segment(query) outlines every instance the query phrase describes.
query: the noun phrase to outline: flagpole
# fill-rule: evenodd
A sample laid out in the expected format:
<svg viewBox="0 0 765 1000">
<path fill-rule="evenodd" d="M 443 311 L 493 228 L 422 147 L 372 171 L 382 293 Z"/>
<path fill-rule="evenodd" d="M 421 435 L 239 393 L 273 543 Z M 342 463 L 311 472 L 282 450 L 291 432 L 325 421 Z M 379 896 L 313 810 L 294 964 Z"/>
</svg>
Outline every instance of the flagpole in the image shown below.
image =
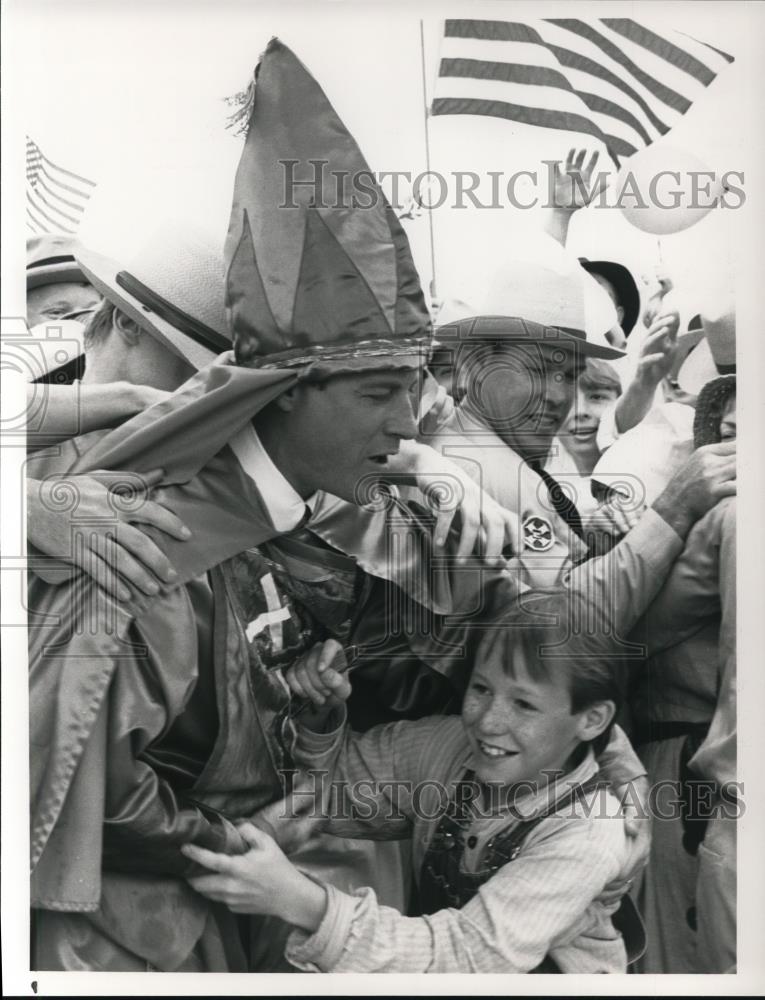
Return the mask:
<svg viewBox="0 0 765 1000">
<path fill-rule="evenodd" d="M 427 174 L 429 178 L 431 173 L 430 148 L 428 122 L 429 116 L 428 109 L 424 33 L 424 21 L 420 19 L 421 66 L 422 74 L 425 149 Z M 429 206 L 428 212 L 430 247 L 432 277 L 430 284 L 431 303 L 436 300 L 437 292 L 434 240 L 434 228 L 432 210 Z"/>
</svg>

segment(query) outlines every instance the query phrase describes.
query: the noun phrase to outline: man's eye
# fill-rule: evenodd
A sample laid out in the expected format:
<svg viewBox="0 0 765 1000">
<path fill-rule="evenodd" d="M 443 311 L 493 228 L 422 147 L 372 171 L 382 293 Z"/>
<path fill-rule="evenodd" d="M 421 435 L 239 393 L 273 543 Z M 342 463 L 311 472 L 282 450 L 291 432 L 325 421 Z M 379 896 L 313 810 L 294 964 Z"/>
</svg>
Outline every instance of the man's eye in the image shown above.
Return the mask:
<svg viewBox="0 0 765 1000">
<path fill-rule="evenodd" d="M 392 390 L 376 390 L 374 391 L 369 391 L 364 394 L 367 398 L 380 401 L 389 400 L 392 396 Z"/>
</svg>

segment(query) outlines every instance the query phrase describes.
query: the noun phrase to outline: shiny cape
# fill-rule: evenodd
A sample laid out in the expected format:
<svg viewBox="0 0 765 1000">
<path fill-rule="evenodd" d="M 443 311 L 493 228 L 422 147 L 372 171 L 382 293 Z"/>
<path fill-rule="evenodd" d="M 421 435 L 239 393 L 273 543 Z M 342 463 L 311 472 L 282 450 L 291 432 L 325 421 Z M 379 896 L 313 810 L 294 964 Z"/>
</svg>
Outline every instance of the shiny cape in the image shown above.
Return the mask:
<svg viewBox="0 0 765 1000">
<path fill-rule="evenodd" d="M 102 826 L 108 788 L 106 762 L 115 741 L 130 741 L 132 758 L 155 739 L 182 709 L 197 679 L 197 659 L 194 613 L 185 587 L 178 587 L 135 614 L 110 604 L 89 577 L 77 575 L 62 587 L 46 584 L 47 571 L 42 567 L 31 577 L 30 629 L 32 784 L 32 896 L 34 905 L 56 910 L 95 912 L 102 897 Z M 161 499 L 181 516 L 195 535 L 183 543 L 155 534 L 186 582 L 234 555 L 278 535 L 253 482 L 243 473 L 226 441 L 263 406 L 295 381 L 295 374 L 236 369 L 223 358 L 198 375 L 167 400 L 111 432 L 88 435 L 32 457 L 28 474 L 36 477 L 104 468 L 146 471 L 158 467 L 166 469 Z M 387 559 L 385 510 L 363 515 L 364 529 L 355 533 L 349 528 L 360 509 L 327 500 L 331 540 L 337 540 L 337 525 L 344 526 L 344 551 L 403 580 L 404 588 L 424 601 L 439 588 L 416 569 L 430 564 L 427 538 L 416 532 L 419 545 L 399 545 L 407 557 L 394 563 Z M 118 706 L 136 702 L 131 686 L 141 675 L 138 652 L 143 646 L 162 667 L 156 710 L 141 720 L 138 732 L 127 726 Z M 177 920 L 177 957 L 201 930 L 206 911 L 200 900 L 176 879 L 170 879 L 166 899 L 179 891 L 187 898 L 186 925 Z M 210 822 L 200 814 L 187 837 L 212 847 L 237 849 L 237 833 L 224 821 Z M 446 571 L 436 569 L 444 609 L 454 600 Z M 397 528 L 408 537 L 413 528 L 403 515 Z"/>
</svg>

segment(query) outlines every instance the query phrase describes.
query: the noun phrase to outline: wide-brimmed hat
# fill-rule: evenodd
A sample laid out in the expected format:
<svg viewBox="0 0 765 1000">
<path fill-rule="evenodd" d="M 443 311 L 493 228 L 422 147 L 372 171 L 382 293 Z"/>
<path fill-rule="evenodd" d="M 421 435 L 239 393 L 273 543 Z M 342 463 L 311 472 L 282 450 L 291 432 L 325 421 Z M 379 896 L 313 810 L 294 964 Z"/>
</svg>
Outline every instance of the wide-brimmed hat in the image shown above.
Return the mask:
<svg viewBox="0 0 765 1000">
<path fill-rule="evenodd" d="M 341 371 L 418 366 L 425 361 L 432 341 L 432 325 L 405 233 L 357 145 L 316 80 L 290 49 L 277 39 L 271 39 L 260 61 L 242 109 L 247 135 L 237 173 L 226 251 L 226 299 L 238 365 L 253 367 L 309 367 L 319 377 Z"/>
<path fill-rule="evenodd" d="M 187 219 L 171 217 L 156 221 L 156 226 L 145 228 L 139 241 L 132 238 L 129 252 L 119 260 L 84 246 L 75 249 L 76 258 L 86 277 L 104 296 L 145 330 L 197 369 L 203 368 L 217 356 L 231 347 L 224 302 L 224 271 L 221 232 L 216 235 Z"/>
<path fill-rule="evenodd" d="M 73 237 L 54 234 L 41 234 L 27 239 L 26 287 L 27 291 L 41 286 L 69 282 L 86 283 L 87 279 L 75 259 L 74 252 L 76 241 Z"/>
<path fill-rule="evenodd" d="M 590 274 L 596 274 L 602 276 L 613 286 L 620 304 L 625 312 L 620 324 L 625 335 L 629 335 L 639 318 L 641 305 L 639 288 L 634 278 L 627 267 L 617 262 L 604 260 L 589 260 L 582 256 L 579 260 L 582 267 Z"/>
<path fill-rule="evenodd" d="M 453 289 L 453 296 L 445 299 L 436 319 L 438 342 L 444 345 L 485 341 L 548 341 L 555 337 L 576 342 L 583 356 L 611 360 L 623 357 L 625 353 L 609 345 L 606 334 L 618 321 L 614 306 L 605 290 L 579 266 L 578 259 L 565 251 L 555 240 L 538 237 L 508 253 L 500 267 L 489 277 L 474 273 Z"/>
<path fill-rule="evenodd" d="M 689 352 L 678 373 L 677 380 L 683 390 L 694 395 L 700 393 L 703 387 L 719 375 L 730 375 L 736 372 L 736 353 L 735 310 L 731 301 L 725 296 L 709 303 L 689 324 L 688 336 L 695 335 L 699 343 Z"/>
</svg>

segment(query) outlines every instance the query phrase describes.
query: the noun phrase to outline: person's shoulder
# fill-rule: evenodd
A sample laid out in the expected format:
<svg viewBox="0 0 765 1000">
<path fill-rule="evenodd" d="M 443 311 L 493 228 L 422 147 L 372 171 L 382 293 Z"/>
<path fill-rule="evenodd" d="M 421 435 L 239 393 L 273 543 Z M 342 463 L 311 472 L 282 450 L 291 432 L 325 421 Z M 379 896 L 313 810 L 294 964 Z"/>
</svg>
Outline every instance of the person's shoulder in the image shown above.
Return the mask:
<svg viewBox="0 0 765 1000">
<path fill-rule="evenodd" d="M 735 530 L 736 518 L 736 496 L 724 497 L 701 518 L 691 529 L 686 544 L 686 550 L 691 549 L 699 545 L 705 546 L 719 541 L 723 534 Z"/>
<path fill-rule="evenodd" d="M 620 802 L 606 784 L 601 784 L 593 789 L 587 790 L 576 796 L 567 813 L 572 825 L 572 829 L 587 840 L 589 847 L 612 855 L 616 860 L 621 861 L 625 853 L 627 842 L 625 823 Z"/>
</svg>

